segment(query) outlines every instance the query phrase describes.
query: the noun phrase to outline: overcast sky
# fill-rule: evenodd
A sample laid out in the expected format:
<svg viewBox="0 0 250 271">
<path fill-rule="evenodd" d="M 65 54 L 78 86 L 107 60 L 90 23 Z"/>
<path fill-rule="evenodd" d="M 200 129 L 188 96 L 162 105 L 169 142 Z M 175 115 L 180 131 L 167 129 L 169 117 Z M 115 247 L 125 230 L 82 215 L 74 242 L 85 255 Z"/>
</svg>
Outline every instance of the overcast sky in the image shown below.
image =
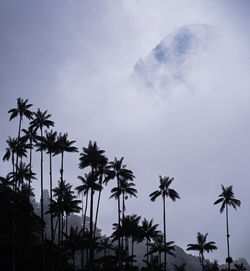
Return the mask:
<svg viewBox="0 0 250 271">
<path fill-rule="evenodd" d="M 250 125 L 249 121 L 250 101 L 249 55 L 250 27 L 250 2 L 246 0 L 237 1 L 193 0 L 130 0 L 122 1 L 112 0 L 98 1 L 88 0 L 22 1 L 0 0 L 0 115 L 1 121 L 0 140 L 0 156 L 4 155 L 6 137 L 17 135 L 17 119 L 9 122 L 8 110 L 16 106 L 16 98 L 29 98 L 35 109 L 48 110 L 56 124 L 55 130 L 69 133 L 70 140 L 76 140 L 79 148 L 87 145 L 89 140 L 95 140 L 100 148 L 104 149 L 110 160 L 124 156 L 126 165 L 135 173 L 139 199 L 127 201 L 127 214 L 135 213 L 162 225 L 162 201 L 150 202 L 148 195 L 158 187 L 159 175 L 175 177 L 174 187 L 182 198 L 176 202 L 167 201 L 167 238 L 184 248 L 189 243 L 195 243 L 197 230 L 203 233 L 209 232 L 208 239 L 216 241 L 219 250 L 210 254 L 210 258 L 224 262 L 226 255 L 225 217 L 219 213 L 219 207 L 212 205 L 221 191 L 220 184 L 233 185 L 235 196 L 242 201 L 242 206 L 237 212 L 230 210 L 231 249 L 233 258 L 245 257 L 250 261 L 248 231 L 250 227 L 249 204 L 250 175 L 249 171 L 250 155 Z M 145 58 L 161 40 L 183 25 L 206 24 L 215 27 L 218 36 L 210 49 L 189 60 L 186 81 L 158 91 L 137 85 L 130 79 L 135 65 L 140 58 Z M 116 205 L 113 200 L 108 200 L 111 184 L 105 189 L 99 221 L 104 233 L 110 234 L 112 230 L 111 224 L 116 222 Z M 77 168 L 79 154 L 68 154 L 65 160 L 65 178 L 75 186 L 79 185 L 77 176 L 84 173 Z M 59 179 L 59 158 L 55 158 L 54 180 Z M 1 163 L 1 175 L 5 175 L 10 169 L 10 163 Z M 33 186 L 39 199 L 39 179 Z M 45 166 L 45 183 L 48 188 L 48 170 Z M 34 166 L 35 170 L 39 176 L 39 166 Z"/>
</svg>

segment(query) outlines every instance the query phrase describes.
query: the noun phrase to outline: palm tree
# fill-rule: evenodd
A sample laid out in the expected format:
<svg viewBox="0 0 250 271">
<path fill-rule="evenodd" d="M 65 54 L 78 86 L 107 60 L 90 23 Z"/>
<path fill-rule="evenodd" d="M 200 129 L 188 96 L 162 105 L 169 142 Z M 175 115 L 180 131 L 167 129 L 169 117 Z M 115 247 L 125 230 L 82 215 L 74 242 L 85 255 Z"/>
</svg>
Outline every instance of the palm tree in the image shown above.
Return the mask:
<svg viewBox="0 0 250 271">
<path fill-rule="evenodd" d="M 111 171 L 111 175 L 110 180 L 112 177 L 117 179 L 117 190 L 119 190 L 121 185 L 122 180 L 125 181 L 133 181 L 134 177 L 133 172 L 130 170 L 126 169 L 126 165 L 123 164 L 124 157 L 122 157 L 119 161 L 116 157 L 112 163 L 111 161 L 109 167 Z M 118 223 L 120 226 L 121 219 L 120 215 L 121 211 L 120 204 L 120 196 L 118 193 Z"/>
<path fill-rule="evenodd" d="M 137 190 L 132 186 L 135 186 L 135 184 L 131 182 L 129 183 L 127 180 L 121 179 L 120 186 L 118 187 L 114 187 L 111 191 L 112 195 L 111 193 L 110 199 L 111 198 L 119 199 L 120 196 L 122 196 L 122 200 L 123 204 L 122 209 L 122 219 L 124 219 L 125 215 L 125 199 L 127 199 L 129 195 L 131 198 L 132 196 L 137 197 L 136 192 L 137 194 Z"/>
<path fill-rule="evenodd" d="M 15 167 L 14 156 L 17 151 L 17 144 L 18 140 L 15 138 L 11 138 L 10 135 L 7 141 L 6 139 L 6 142 L 8 146 L 7 146 L 5 155 L 3 157 L 3 161 L 7 160 L 8 162 L 11 157 L 12 163 L 12 169 L 13 175 L 15 171 Z M 23 155 L 25 154 L 25 150 L 23 150 Z"/>
<path fill-rule="evenodd" d="M 72 185 L 69 185 L 67 190 L 64 196 L 64 200 L 63 198 L 64 204 L 64 208 L 63 208 L 65 213 L 65 217 L 66 233 L 67 236 L 68 232 L 68 216 L 71 214 L 75 213 L 79 213 L 81 209 L 81 207 L 79 207 L 79 204 L 83 201 L 76 199 L 77 197 L 72 189 Z"/>
<path fill-rule="evenodd" d="M 234 193 L 232 189 L 234 187 L 230 186 L 225 188 L 222 184 L 221 186 L 222 188 L 222 192 L 219 196 L 219 199 L 214 202 L 214 206 L 215 205 L 219 203 L 222 203 L 220 210 L 220 213 L 223 213 L 224 209 L 226 209 L 226 220 L 227 238 L 227 250 L 228 256 L 226 260 L 226 261 L 228 265 L 228 270 L 230 271 L 230 265 L 232 261 L 232 258 L 230 257 L 229 240 L 230 235 L 229 235 L 228 216 L 228 206 L 232 206 L 236 211 L 238 206 L 239 208 L 241 204 L 240 200 L 239 200 L 234 197 Z"/>
<path fill-rule="evenodd" d="M 55 198 L 55 200 L 52 200 L 52 205 L 50 205 L 50 212 L 53 212 L 54 216 L 56 215 L 58 218 L 58 243 L 60 246 L 62 234 L 63 230 L 62 231 L 63 225 L 63 217 L 65 209 L 65 198 L 69 189 L 71 185 L 63 180 L 59 180 L 58 182 L 58 186 L 55 188 L 53 190 L 54 193 L 53 198 Z"/>
<path fill-rule="evenodd" d="M 21 128 L 21 124 L 24 116 L 30 120 L 32 117 L 33 113 L 29 109 L 32 105 L 33 104 L 28 104 L 29 99 L 23 100 L 20 96 L 17 100 L 17 108 L 15 108 L 11 109 L 7 112 L 11 114 L 9 119 L 10 121 L 19 115 L 19 120 L 18 137 L 18 141 L 20 137 Z"/>
<path fill-rule="evenodd" d="M 244 266 L 244 264 L 243 263 L 237 264 L 238 263 L 234 264 L 235 267 L 237 271 L 244 271 L 248 269 Z"/>
<path fill-rule="evenodd" d="M 84 177 L 80 176 L 78 176 L 78 178 L 82 183 L 81 185 L 76 187 L 78 194 L 79 196 L 82 192 L 82 199 L 83 201 L 83 196 L 87 197 L 86 198 L 86 200 L 84 214 L 83 216 L 83 207 L 82 210 L 82 215 L 83 223 L 82 221 L 83 229 L 83 236 L 85 232 L 86 217 L 88 204 L 88 197 L 89 191 L 91 187 L 92 182 L 91 178 L 93 178 L 93 173 L 92 175 L 91 172 L 87 174 L 85 173 Z M 81 267 L 83 270 L 83 260 L 84 248 L 82 248 L 81 253 Z"/>
<path fill-rule="evenodd" d="M 84 168 L 89 167 L 91 168 L 92 180 L 90 191 L 90 270 L 94 269 L 93 268 L 94 253 L 93 240 L 93 199 L 95 191 L 96 183 L 98 176 L 98 169 L 100 165 L 104 165 L 107 161 L 106 155 L 105 157 L 104 154 L 104 150 L 100 150 L 97 146 L 96 142 L 93 143 L 90 141 L 87 148 L 83 147 L 83 151 L 80 155 L 79 169 L 86 169 Z M 101 185 L 100 188 L 101 190 Z"/>
<path fill-rule="evenodd" d="M 111 242 L 109 237 L 104 236 L 104 237 L 100 239 L 100 242 L 99 240 L 97 244 L 98 246 L 97 252 L 98 250 L 98 252 L 103 251 L 104 251 L 104 255 L 106 258 L 107 254 L 107 250 L 112 250 L 113 248 L 113 246 Z"/>
<path fill-rule="evenodd" d="M 206 240 L 207 238 L 208 233 L 207 233 L 204 235 L 199 232 L 197 234 L 197 244 L 188 244 L 187 246 L 187 250 L 190 250 L 199 251 L 199 259 L 202 267 L 202 271 L 206 270 L 205 269 L 204 260 L 204 252 L 209 252 L 217 249 L 217 248 L 214 241 L 207 242 Z"/>
<path fill-rule="evenodd" d="M 108 180 L 116 178 L 117 182 L 117 188 L 120 189 L 121 179 L 129 181 L 133 181 L 134 177 L 133 173 L 131 170 L 127 169 L 125 164 L 123 164 L 124 157 L 123 157 L 120 159 L 115 158 L 113 162 L 110 162 L 109 166 L 110 172 L 110 176 Z M 117 199 L 118 205 L 118 225 L 121 226 L 121 219 L 120 212 L 121 214 L 120 201 L 120 196 L 119 194 Z M 119 238 L 118 243 L 118 251 L 119 265 L 119 269 L 121 269 L 121 257 L 120 253 L 121 249 L 121 241 Z"/>
<path fill-rule="evenodd" d="M 81 231 L 78 231 L 78 227 L 75 228 L 71 226 L 70 229 L 69 236 L 67 233 L 63 233 L 63 235 L 67 238 L 65 239 L 67 240 L 63 241 L 63 245 L 65 248 L 66 249 L 70 251 L 70 253 L 72 260 L 73 266 L 73 270 L 75 270 L 75 254 L 76 252 L 79 248 L 79 244 L 81 237 Z"/>
<path fill-rule="evenodd" d="M 174 178 L 164 177 L 159 176 L 160 181 L 159 190 L 157 190 L 151 193 L 149 196 L 151 200 L 151 201 L 155 201 L 159 196 L 162 196 L 163 202 L 163 212 L 164 230 L 164 244 L 166 244 L 166 219 L 165 202 L 167 197 L 168 197 L 173 201 L 175 201 L 180 198 L 179 194 L 174 190 L 170 188 L 169 188 L 171 184 L 174 180 Z M 166 249 L 164 252 L 164 270 L 166 270 Z"/>
<path fill-rule="evenodd" d="M 66 133 L 62 134 L 61 132 L 57 138 L 56 146 L 57 145 L 54 155 L 61 154 L 61 167 L 60 172 L 61 176 L 61 180 L 63 180 L 63 176 L 64 168 L 63 170 L 64 162 L 64 152 L 70 152 L 70 153 L 74 152 L 78 152 L 78 150 L 75 146 L 71 146 L 77 141 L 69 141 L 68 138 L 68 134 Z"/>
<path fill-rule="evenodd" d="M 53 132 L 52 130 L 49 132 L 46 131 L 45 137 L 40 138 L 40 142 L 37 143 L 38 149 L 38 151 L 47 151 L 47 154 L 49 154 L 49 164 L 50 172 L 49 170 L 50 180 L 50 204 L 52 204 L 52 196 L 53 198 L 52 191 L 53 184 L 52 175 L 52 155 L 56 152 L 57 148 L 57 144 L 56 140 L 57 132 Z M 51 212 L 50 216 L 50 220 L 51 236 L 51 240 L 53 243 L 54 238 L 53 233 L 53 217 Z"/>
<path fill-rule="evenodd" d="M 35 177 L 36 174 L 29 169 L 29 165 L 27 165 L 23 162 L 20 162 L 17 169 L 17 174 L 15 173 L 10 173 L 10 178 L 12 178 L 13 182 L 17 184 L 19 188 L 24 185 L 24 180 L 31 182 L 31 180 L 37 179 Z"/>
<path fill-rule="evenodd" d="M 164 243 L 164 239 L 162 234 L 159 234 L 155 239 L 154 237 L 153 243 L 151 243 L 149 244 L 150 248 L 148 255 L 151 255 L 158 252 L 158 258 L 161 264 L 161 253 L 165 251 L 166 251 L 166 253 L 170 255 L 175 257 L 174 250 L 175 252 L 175 248 L 174 241 L 172 241 L 166 242 L 166 246 Z"/>
<path fill-rule="evenodd" d="M 147 263 L 149 263 L 148 253 L 149 251 L 149 242 L 154 239 L 158 237 L 160 233 L 159 229 L 158 231 L 157 229 L 159 225 L 157 224 L 153 225 L 153 219 L 150 220 L 150 221 L 145 218 L 144 217 L 144 221 L 143 219 L 140 229 L 141 229 L 141 239 L 146 239 L 146 244 L 147 252 L 146 250 Z"/>
<path fill-rule="evenodd" d="M 107 165 L 108 163 L 108 159 L 104 159 L 101 164 L 98 165 L 98 171 L 97 173 L 99 177 L 99 184 L 101 187 L 100 191 L 99 189 L 98 198 L 96 212 L 96 214 L 94 226 L 94 238 L 96 235 L 97 221 L 98 219 L 99 209 L 101 197 L 101 195 L 103 188 L 103 183 L 105 183 L 107 185 L 108 180 L 113 176 L 111 176 L 112 174 Z"/>
<path fill-rule="evenodd" d="M 48 119 L 51 117 L 51 114 L 47 114 L 47 110 L 43 112 L 39 109 L 38 108 L 37 112 L 33 113 L 34 114 L 34 118 L 33 119 L 30 123 L 30 128 L 33 129 L 39 129 L 40 131 L 40 136 L 43 137 L 43 128 L 45 127 L 50 128 L 48 127 L 54 126 L 54 122 Z M 43 196 L 43 151 L 42 149 L 40 150 L 41 156 L 41 217 L 43 221 L 44 219 L 44 215 Z M 42 230 L 42 243 L 44 243 L 44 230 Z"/>
<path fill-rule="evenodd" d="M 22 131 L 24 134 L 21 138 L 22 141 L 27 142 L 29 140 L 30 157 L 29 166 L 30 170 L 30 174 L 32 170 L 32 156 L 33 142 L 36 143 L 37 143 L 37 141 L 41 139 L 41 137 L 37 135 L 37 130 L 38 129 L 29 127 L 28 130 L 24 129 L 22 129 Z M 29 180 L 29 190 L 31 189 L 30 186 L 31 182 Z"/>
</svg>

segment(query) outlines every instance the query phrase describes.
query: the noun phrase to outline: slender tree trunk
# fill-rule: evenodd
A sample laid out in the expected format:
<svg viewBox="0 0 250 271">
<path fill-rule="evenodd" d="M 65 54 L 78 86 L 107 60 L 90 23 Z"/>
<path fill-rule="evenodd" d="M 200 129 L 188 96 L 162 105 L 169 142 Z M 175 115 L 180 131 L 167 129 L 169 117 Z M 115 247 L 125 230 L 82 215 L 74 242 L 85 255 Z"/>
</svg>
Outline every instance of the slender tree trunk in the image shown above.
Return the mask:
<svg viewBox="0 0 250 271">
<path fill-rule="evenodd" d="M 33 148 L 32 143 L 32 139 L 30 139 L 30 155 L 29 170 L 29 175 L 30 173 L 29 180 L 28 193 L 29 199 L 30 197 L 31 182 L 32 165 L 32 146 Z"/>
<path fill-rule="evenodd" d="M 14 179 L 15 169 L 15 165 L 14 158 L 15 160 L 14 156 L 14 152 L 12 152 L 12 171 L 13 177 Z M 15 183 L 13 180 L 13 191 L 15 191 Z"/>
<path fill-rule="evenodd" d="M 68 216 L 66 212 L 65 218 L 66 230 L 66 239 L 67 241 L 68 233 Z"/>
<path fill-rule="evenodd" d="M 13 206 L 12 215 L 12 271 L 15 271 L 16 269 L 16 242 L 15 233 L 16 229 L 15 222 L 15 209 L 14 202 L 13 200 L 13 204 L 12 208 Z M 15 195 L 14 196 L 15 198 Z"/>
<path fill-rule="evenodd" d="M 91 194 L 90 211 L 90 271 L 94 270 L 93 269 L 94 252 L 93 243 L 93 201 L 94 191 L 92 187 L 91 188 Z"/>
<path fill-rule="evenodd" d="M 18 135 L 18 142 L 20 138 L 21 128 L 22 116 L 20 116 L 19 122 Z"/>
<path fill-rule="evenodd" d="M 64 153 L 62 150 L 61 157 L 61 170 L 60 168 L 61 181 L 63 181 L 63 167 L 64 157 Z"/>
<path fill-rule="evenodd" d="M 94 228 L 94 239 L 96 235 L 97 222 L 99 209 L 101 195 L 101 191 L 100 189 L 98 196 L 98 200 L 96 214 Z"/>
<path fill-rule="evenodd" d="M 97 222 L 98 218 L 99 208 L 101 196 L 102 189 L 99 191 L 98 198 L 96 213 L 95 221 L 94 230 L 94 239 L 96 235 Z M 100 181 L 100 185 L 102 185 L 102 176 L 99 178 L 101 178 Z"/>
<path fill-rule="evenodd" d="M 122 266 L 122 262 L 121 247 L 121 241 L 119 237 L 118 242 L 118 256 L 119 266 L 119 270 L 121 270 Z M 118 195 L 118 223 L 119 227 L 121 226 L 121 222 L 120 215 L 121 212 L 120 207 L 120 195 Z M 120 182 L 118 176 L 117 179 L 117 187 L 120 188 Z"/>
<path fill-rule="evenodd" d="M 201 253 L 201 257 L 202 267 L 202 271 L 205 271 L 204 262 L 204 257 L 203 253 Z"/>
<path fill-rule="evenodd" d="M 85 228 L 86 222 L 86 218 L 88 203 L 88 193 L 87 191 L 86 198 L 85 209 L 84 213 L 83 222 L 83 232 L 82 235 L 84 240 Z M 82 263 L 82 268 L 83 268 L 84 252 L 84 248 L 82 248 L 82 260 L 81 265 Z M 86 262 L 88 257 L 87 256 L 87 251 L 86 254 Z"/>
<path fill-rule="evenodd" d="M 21 128 L 22 117 L 21 115 L 19 121 L 18 136 L 18 145 L 20 142 L 19 143 L 20 138 Z M 18 160 L 19 156 L 18 155 L 18 151 L 16 154 L 16 180 L 17 183 L 17 178 L 18 166 Z M 16 188 L 15 186 L 15 190 L 16 192 Z M 16 186 L 17 186 L 17 184 L 16 182 Z"/>
<path fill-rule="evenodd" d="M 41 218 L 44 223 L 44 209 L 43 194 L 43 151 L 41 148 Z M 44 229 L 42 226 L 42 244 L 44 244 Z M 41 127 L 40 129 L 41 133 L 41 137 L 43 136 L 43 132 Z"/>
<path fill-rule="evenodd" d="M 165 196 L 163 196 L 163 211 L 164 227 L 164 270 L 166 271 L 166 263 L 167 265 L 166 260 L 166 221 L 165 206 Z"/>
<path fill-rule="evenodd" d="M 52 154 L 50 151 L 49 155 L 50 161 L 50 173 L 49 171 L 50 179 L 50 203 L 52 207 L 52 197 L 53 199 L 52 190 Z M 52 211 L 50 214 L 50 222 L 51 234 L 51 238 L 52 244 L 54 240 L 53 231 L 53 220 Z"/>
<path fill-rule="evenodd" d="M 132 242 L 131 243 L 132 247 L 131 252 L 132 253 L 131 256 L 135 255 L 134 254 L 134 241 L 132 237 Z M 133 259 L 132 257 L 131 266 L 133 269 Z"/>
<path fill-rule="evenodd" d="M 75 253 L 73 253 L 72 262 L 73 260 L 73 270 L 75 270 Z"/>
<path fill-rule="evenodd" d="M 147 267 L 149 262 L 148 248 L 148 240 L 147 238 L 146 244 L 147 258 Z"/>
<path fill-rule="evenodd" d="M 229 261 L 230 257 L 230 249 L 229 240 L 230 236 L 229 232 L 228 217 L 228 204 L 226 204 L 226 221 L 227 237 L 227 246 L 228 262 L 228 271 L 230 271 L 230 266 L 231 262 Z"/>
<path fill-rule="evenodd" d="M 60 237 L 61 223 L 61 217 L 60 219 L 61 214 L 59 212 L 58 223 L 58 245 L 60 245 Z"/>
<path fill-rule="evenodd" d="M 84 209 L 83 202 L 83 192 L 82 195 L 82 228 L 83 230 L 84 218 L 84 212 L 83 207 Z M 82 247 L 81 252 L 81 269 L 83 269 L 83 264 L 84 258 L 83 260 L 84 254 L 84 250 Z M 83 236 L 82 237 L 84 237 L 84 230 L 83 232 Z M 82 239 L 83 242 L 83 238 Z"/>
</svg>

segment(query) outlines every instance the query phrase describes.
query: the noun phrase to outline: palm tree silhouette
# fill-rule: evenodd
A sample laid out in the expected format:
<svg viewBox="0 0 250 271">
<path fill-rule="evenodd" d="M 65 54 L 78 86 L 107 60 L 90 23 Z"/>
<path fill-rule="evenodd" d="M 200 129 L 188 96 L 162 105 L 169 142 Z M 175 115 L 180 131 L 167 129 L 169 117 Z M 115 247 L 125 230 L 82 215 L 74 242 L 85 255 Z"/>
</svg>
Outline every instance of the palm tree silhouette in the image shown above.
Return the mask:
<svg viewBox="0 0 250 271">
<path fill-rule="evenodd" d="M 46 131 L 45 136 L 45 137 L 40 138 L 40 142 L 37 143 L 38 149 L 38 151 L 47 151 L 47 154 L 49 154 L 49 164 L 50 186 L 50 204 L 52 204 L 52 197 L 53 199 L 52 190 L 53 186 L 52 173 L 52 155 L 56 152 L 57 148 L 57 142 L 56 140 L 57 132 L 53 132 L 52 129 L 50 132 Z M 52 243 L 54 239 L 53 232 L 53 217 L 51 212 L 50 215 L 50 222 L 51 238 Z"/>
<path fill-rule="evenodd" d="M 37 135 L 37 128 L 35 128 L 29 127 L 28 130 L 24 129 L 22 129 L 22 131 L 24 134 L 21 138 L 21 140 L 27 143 L 27 141 L 29 141 L 30 157 L 29 166 L 30 170 L 30 174 L 32 170 L 32 158 L 33 142 L 36 143 L 41 139 L 41 137 Z M 31 189 L 30 184 L 31 186 L 31 182 L 29 180 L 29 190 Z"/>
<path fill-rule="evenodd" d="M 237 271 L 244 271 L 248 269 L 244 266 L 244 264 L 243 263 L 237 264 L 238 263 L 234 264 L 234 268 L 235 267 Z"/>
<path fill-rule="evenodd" d="M 88 196 L 90 189 L 91 191 L 91 186 L 95 186 L 94 187 L 93 189 L 96 191 L 101 189 L 101 186 L 95 181 L 96 177 L 96 174 L 91 172 L 87 173 L 89 174 L 85 173 L 84 176 L 85 177 L 79 176 L 78 175 L 78 179 L 83 183 L 81 185 L 76 187 L 76 189 L 78 192 L 78 194 L 81 194 L 86 197 L 85 208 L 83 218 L 83 223 L 82 221 L 83 227 L 83 234 L 85 233 L 86 217 L 88 205 Z M 81 268 L 83 268 L 83 256 L 84 252 L 82 248 L 81 253 Z M 82 210 L 83 212 L 83 209 Z"/>
<path fill-rule="evenodd" d="M 112 177 L 112 174 L 107 165 L 108 163 L 108 159 L 104 159 L 102 163 L 98 165 L 98 171 L 97 173 L 99 177 L 99 183 L 100 187 L 98 195 L 98 199 L 97 203 L 96 214 L 94 228 L 94 238 L 96 235 L 97 223 L 99 211 L 100 202 L 101 198 L 101 194 L 103 189 L 103 183 L 107 185 L 108 180 Z"/>
<path fill-rule="evenodd" d="M 207 238 L 208 233 L 207 233 L 204 235 L 199 232 L 197 234 L 197 244 L 188 244 L 187 247 L 188 247 L 187 250 L 190 250 L 199 251 L 199 259 L 202 267 L 202 271 L 206 270 L 205 269 L 204 260 L 204 252 L 209 252 L 217 249 L 217 248 L 214 241 L 207 242 L 206 240 Z"/>
<path fill-rule="evenodd" d="M 64 164 L 64 152 L 70 152 L 70 153 L 74 152 L 78 152 L 78 150 L 75 146 L 71 146 L 77 141 L 69 141 L 68 138 L 68 134 L 66 133 L 62 134 L 61 132 L 57 138 L 56 146 L 57 146 L 55 151 L 54 154 L 54 155 L 61 154 L 61 167 L 60 172 L 61 176 L 61 180 L 63 180 Z"/>
<path fill-rule="evenodd" d="M 166 219 L 165 202 L 167 197 L 168 197 L 173 201 L 175 201 L 180 198 L 179 194 L 174 190 L 170 188 L 169 188 L 171 184 L 174 180 L 174 178 L 164 177 L 159 176 L 160 181 L 159 190 L 157 190 L 151 193 L 149 196 L 151 200 L 151 201 L 155 201 L 159 196 L 162 196 L 163 202 L 163 212 L 164 230 L 164 244 L 166 244 Z M 164 252 L 164 270 L 166 270 L 166 249 Z"/>
<path fill-rule="evenodd" d="M 164 239 L 163 234 L 159 234 L 155 239 L 154 237 L 153 243 L 151 243 L 149 244 L 150 248 L 148 255 L 152 255 L 153 253 L 157 253 L 158 251 L 158 258 L 161 264 L 161 253 L 165 251 L 166 251 L 166 253 L 175 257 L 174 250 L 175 252 L 175 248 L 174 241 L 172 241 L 166 242 L 166 246 L 164 243 Z"/>
<path fill-rule="evenodd" d="M 82 201 L 77 199 L 77 197 L 72 189 L 72 185 L 69 185 L 67 190 L 64 196 L 63 203 L 64 201 L 64 209 L 63 207 L 65 214 L 65 219 L 66 233 L 67 236 L 68 232 L 68 216 L 71 214 L 75 213 L 79 213 L 81 209 L 81 207 L 79 207 L 79 205 Z"/>
<path fill-rule="evenodd" d="M 104 237 L 100 239 L 97 243 L 98 248 L 97 249 L 98 252 L 103 251 L 104 253 L 105 258 L 107 255 L 107 250 L 112 250 L 113 248 L 113 246 L 109 237 L 104 236 Z"/>
<path fill-rule="evenodd" d="M 228 206 L 232 206 L 236 211 L 238 206 L 239 208 L 241 204 L 240 200 L 239 200 L 234 197 L 234 193 L 232 189 L 234 187 L 232 186 L 226 187 L 226 188 L 222 185 L 221 184 L 222 189 L 222 193 L 219 195 L 219 199 L 214 202 L 214 206 L 215 205 L 219 203 L 222 203 L 220 210 L 220 213 L 224 213 L 223 212 L 226 208 L 226 220 L 227 238 L 227 250 L 228 256 L 226 260 L 226 261 L 228 265 L 228 270 L 230 271 L 230 265 L 232 261 L 232 258 L 230 257 L 229 238 L 230 238 L 228 220 Z"/>
<path fill-rule="evenodd" d="M 116 178 L 117 180 L 117 187 L 119 190 L 121 183 L 121 179 L 129 181 L 133 181 L 134 177 L 133 173 L 132 171 L 127 169 L 125 164 L 123 164 L 124 157 L 123 157 L 120 159 L 115 158 L 113 162 L 110 162 L 109 167 L 110 171 L 110 175 L 109 180 Z M 121 226 L 121 219 L 120 212 L 121 214 L 120 201 L 120 195 L 118 195 L 118 225 Z M 118 243 L 118 251 L 119 265 L 119 269 L 121 269 L 121 252 L 120 254 L 121 248 L 121 241 L 119 238 Z"/>
<path fill-rule="evenodd" d="M 29 165 L 27 165 L 23 162 L 20 162 L 17 169 L 17 174 L 15 173 L 10 173 L 10 175 L 9 175 L 12 179 L 14 183 L 18 184 L 18 188 L 22 187 L 24 184 L 24 180 L 28 181 L 29 183 L 32 180 L 36 179 L 35 176 L 36 174 L 34 172 L 30 171 Z"/>
<path fill-rule="evenodd" d="M 72 259 L 73 266 L 73 270 L 75 270 L 75 254 L 76 252 L 79 248 L 79 243 L 81 238 L 81 234 L 82 230 L 78 231 L 78 227 L 75 228 L 71 226 L 70 229 L 69 236 L 67 233 L 63 233 L 63 235 L 67 238 L 65 239 L 67 240 L 63 241 L 63 245 L 65 249 L 70 251 L 70 255 Z"/>
<path fill-rule="evenodd" d="M 83 151 L 80 155 L 79 169 L 85 169 L 86 167 L 90 167 L 92 176 L 91 177 L 90 198 L 90 270 L 94 269 L 93 268 L 94 253 L 93 234 L 93 199 L 95 191 L 98 191 L 94 188 L 97 188 L 96 184 L 98 177 L 98 169 L 100 165 L 105 165 L 107 161 L 106 155 L 105 157 L 104 154 L 104 150 L 100 150 L 97 145 L 96 142 L 93 143 L 90 141 L 87 148 L 83 147 L 82 149 Z M 101 190 L 101 185 L 99 187 Z"/>
<path fill-rule="evenodd" d="M 137 194 L 137 190 L 134 188 L 135 184 L 131 182 L 130 183 L 126 180 L 122 178 L 121 179 L 120 186 L 118 187 L 114 187 L 111 191 L 112 195 L 111 193 L 110 199 L 111 198 L 119 199 L 120 196 L 122 196 L 122 200 L 123 204 L 122 209 L 122 219 L 124 219 L 125 215 L 125 209 L 126 211 L 125 204 L 125 199 L 127 199 L 129 195 L 131 198 L 132 196 L 137 197 L 136 192 Z"/>
<path fill-rule="evenodd" d="M 19 116 L 19 120 L 18 135 L 18 141 L 20 137 L 21 127 L 22 121 L 24 116 L 30 120 L 32 117 L 33 113 L 29 109 L 32 105 L 33 104 L 28 104 L 29 99 L 23 100 L 20 96 L 17 100 L 17 108 L 15 108 L 11 109 L 7 112 L 11 114 L 9 119 L 10 121 L 18 116 Z"/>
<path fill-rule="evenodd" d="M 148 259 L 149 253 L 148 255 L 149 249 L 149 242 L 154 239 L 155 239 L 159 236 L 160 232 L 158 229 L 157 231 L 157 229 L 159 225 L 157 224 L 153 225 L 153 219 L 150 220 L 150 221 L 145 218 L 144 219 L 143 221 L 142 221 L 140 229 L 141 229 L 141 239 L 146 239 L 146 251 L 147 263 L 149 263 L 149 257 Z"/>
<path fill-rule="evenodd" d="M 34 117 L 32 121 L 30 123 L 30 128 L 33 129 L 39 129 L 40 131 L 40 136 L 43 137 L 43 128 L 45 127 L 50 128 L 48 127 L 54 126 L 54 122 L 48 119 L 51 117 L 51 114 L 47 114 L 47 110 L 43 112 L 39 109 L 38 108 L 37 112 L 34 112 Z M 40 150 L 41 156 L 41 217 L 43 221 L 44 219 L 44 213 L 43 194 L 43 151 L 42 149 Z M 44 243 L 44 230 L 42 230 L 42 243 Z"/>
<path fill-rule="evenodd" d="M 65 209 L 65 198 L 67 194 L 68 190 L 70 190 L 71 185 L 70 184 L 65 182 L 65 180 L 62 180 L 58 181 L 58 186 L 55 188 L 53 190 L 54 193 L 53 198 L 55 198 L 55 200 L 52 200 L 52 204 L 49 211 L 54 213 L 54 215 L 57 215 L 58 219 L 58 244 L 60 245 L 62 239 L 63 233 L 62 235 L 63 229 L 63 217 Z"/>
<path fill-rule="evenodd" d="M 17 145 L 18 147 L 18 140 L 15 138 L 11 138 L 9 135 L 9 137 L 6 141 L 6 142 L 8 146 L 6 147 L 6 151 L 3 157 L 3 161 L 9 161 L 10 157 L 12 161 L 12 172 L 14 176 L 15 168 L 15 163 L 14 158 L 15 154 L 18 150 Z M 24 148 L 23 150 L 23 154 L 24 156 L 26 151 Z M 14 190 L 14 187 L 13 188 Z"/>
</svg>

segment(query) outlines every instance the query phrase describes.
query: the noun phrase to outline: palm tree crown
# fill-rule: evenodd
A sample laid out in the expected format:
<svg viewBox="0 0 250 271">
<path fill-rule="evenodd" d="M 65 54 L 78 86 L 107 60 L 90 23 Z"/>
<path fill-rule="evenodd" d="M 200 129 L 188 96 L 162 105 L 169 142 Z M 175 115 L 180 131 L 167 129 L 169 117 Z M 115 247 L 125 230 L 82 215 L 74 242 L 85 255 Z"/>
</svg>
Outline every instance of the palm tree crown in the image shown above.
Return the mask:
<svg viewBox="0 0 250 271">
<path fill-rule="evenodd" d="M 169 188 L 169 187 L 174 180 L 174 178 L 164 177 L 159 176 L 160 180 L 159 190 L 157 190 L 153 192 L 149 195 L 151 199 L 151 201 L 156 201 L 154 200 L 160 196 L 160 195 L 163 197 L 169 197 L 174 201 L 180 198 L 179 194 L 173 189 Z"/>
<path fill-rule="evenodd" d="M 221 214 L 223 212 L 226 206 L 227 205 L 231 206 L 235 209 L 237 209 L 237 207 L 240 207 L 241 203 L 241 201 L 235 198 L 233 190 L 232 191 L 233 186 L 226 187 L 226 188 L 222 185 L 221 184 L 222 189 L 222 193 L 219 195 L 219 199 L 214 202 L 214 206 L 215 205 L 222 202 L 222 204 L 220 210 Z"/>
<path fill-rule="evenodd" d="M 37 112 L 34 112 L 34 117 L 32 121 L 30 123 L 30 127 L 33 128 L 39 128 L 41 130 L 44 126 L 48 128 L 51 126 L 54 126 L 54 122 L 48 119 L 51 117 L 51 114 L 47 114 L 47 110 L 43 112 L 39 109 L 38 108 Z"/>
<path fill-rule="evenodd" d="M 17 100 L 17 108 L 15 108 L 11 109 L 7 112 L 11 114 L 9 119 L 11 122 L 11 120 L 19 115 L 22 120 L 23 115 L 24 116 L 26 117 L 30 120 L 32 117 L 33 112 L 28 109 L 32 106 L 32 104 L 28 104 L 28 99 L 23 100 L 20 96 Z"/>
<path fill-rule="evenodd" d="M 190 250 L 199 251 L 199 257 L 202 268 L 203 271 L 205 267 L 204 264 L 204 252 L 209 252 L 217 249 L 217 246 L 216 246 L 214 241 L 207 242 L 206 240 L 207 238 L 208 233 L 204 234 L 201 234 L 199 231 L 197 234 L 197 243 L 195 244 L 188 244 L 187 246 L 187 250 Z"/>
</svg>

